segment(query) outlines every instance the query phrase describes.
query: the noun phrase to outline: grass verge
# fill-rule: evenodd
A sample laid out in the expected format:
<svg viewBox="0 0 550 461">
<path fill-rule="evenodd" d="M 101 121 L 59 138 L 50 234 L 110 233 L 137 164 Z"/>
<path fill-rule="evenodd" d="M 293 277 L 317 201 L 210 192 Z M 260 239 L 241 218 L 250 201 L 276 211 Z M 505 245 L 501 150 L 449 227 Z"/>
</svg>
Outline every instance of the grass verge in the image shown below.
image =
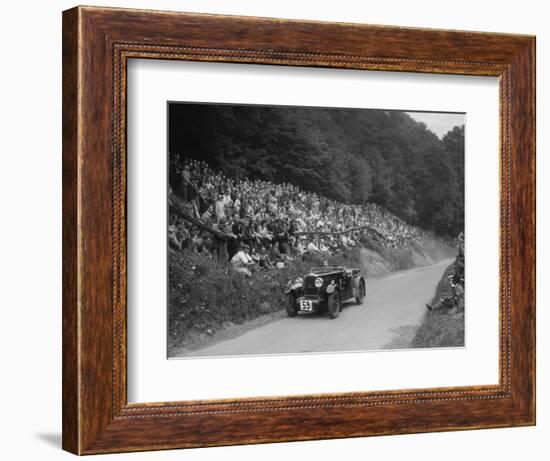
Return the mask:
<svg viewBox="0 0 550 461">
<path fill-rule="evenodd" d="M 465 342 L 465 311 L 457 313 L 450 313 L 450 308 L 441 308 L 431 311 L 426 310 L 426 314 L 421 325 L 417 331 L 412 342 L 412 347 L 417 348 L 444 347 L 463 347 Z M 450 291 L 450 286 L 448 276 L 454 273 L 454 262 L 446 270 L 437 286 L 435 294 L 431 304 L 436 304 L 440 297 L 446 294 Z"/>
</svg>

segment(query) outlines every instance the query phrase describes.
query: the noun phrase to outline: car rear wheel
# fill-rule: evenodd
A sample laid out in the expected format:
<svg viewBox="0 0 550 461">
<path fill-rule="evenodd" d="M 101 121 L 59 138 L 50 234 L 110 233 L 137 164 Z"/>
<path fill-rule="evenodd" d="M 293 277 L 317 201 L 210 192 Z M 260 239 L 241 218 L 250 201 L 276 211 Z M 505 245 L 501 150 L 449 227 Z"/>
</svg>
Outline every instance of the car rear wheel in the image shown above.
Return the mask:
<svg viewBox="0 0 550 461">
<path fill-rule="evenodd" d="M 327 304 L 328 314 L 331 320 L 337 318 L 340 312 L 341 308 L 341 303 L 340 292 L 336 291 L 328 296 Z"/>
<path fill-rule="evenodd" d="M 363 303 L 366 291 L 365 288 L 365 284 L 363 280 L 361 280 L 359 286 L 359 295 L 355 298 L 356 300 L 356 304 L 360 305 Z"/>
<path fill-rule="evenodd" d="M 297 315 L 296 298 L 295 294 L 290 292 L 287 296 L 286 312 L 289 317 L 294 317 Z"/>
</svg>

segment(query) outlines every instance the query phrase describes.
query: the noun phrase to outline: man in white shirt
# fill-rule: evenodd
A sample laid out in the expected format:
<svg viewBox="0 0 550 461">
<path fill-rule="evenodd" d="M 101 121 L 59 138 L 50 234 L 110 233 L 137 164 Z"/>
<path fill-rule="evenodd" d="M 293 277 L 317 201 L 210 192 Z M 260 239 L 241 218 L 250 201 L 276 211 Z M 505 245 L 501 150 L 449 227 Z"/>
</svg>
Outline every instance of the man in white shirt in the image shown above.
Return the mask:
<svg viewBox="0 0 550 461">
<path fill-rule="evenodd" d="M 320 252 L 318 247 L 314 244 L 313 240 L 311 240 L 308 244 L 306 250 L 307 252 L 314 253 L 318 253 Z"/>
<path fill-rule="evenodd" d="M 236 271 L 246 276 L 251 276 L 251 272 L 247 267 L 254 264 L 253 260 L 246 252 L 243 244 L 239 244 L 239 250 L 231 259 L 231 263 L 235 271 Z"/>
<path fill-rule="evenodd" d="M 215 208 L 216 220 L 218 223 L 221 219 L 225 219 L 225 205 L 222 194 L 219 194 L 217 199 L 215 203 Z"/>
<path fill-rule="evenodd" d="M 322 253 L 327 254 L 331 253 L 330 252 L 324 241 L 324 239 L 320 239 L 319 242 L 318 246 L 318 250 Z"/>
</svg>

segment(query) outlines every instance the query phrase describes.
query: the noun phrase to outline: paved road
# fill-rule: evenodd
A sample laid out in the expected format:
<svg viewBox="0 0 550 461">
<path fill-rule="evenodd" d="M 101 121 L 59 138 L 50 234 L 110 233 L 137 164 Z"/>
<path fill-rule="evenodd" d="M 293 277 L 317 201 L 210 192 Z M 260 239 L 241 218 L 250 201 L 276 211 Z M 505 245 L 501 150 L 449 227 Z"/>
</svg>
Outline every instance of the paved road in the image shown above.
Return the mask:
<svg viewBox="0 0 550 461">
<path fill-rule="evenodd" d="M 299 315 L 294 318 L 283 318 L 249 331 L 237 337 L 185 354 L 189 356 L 215 356 L 317 352 L 371 350 L 408 347 L 425 313 L 425 303 L 432 299 L 438 282 L 452 259 L 447 259 L 430 266 L 416 268 L 391 274 L 385 277 L 367 280 L 367 294 L 363 305 L 359 306 L 352 301 L 345 303 L 343 310 L 337 319 L 331 321 L 326 314 L 310 315 Z"/>
</svg>

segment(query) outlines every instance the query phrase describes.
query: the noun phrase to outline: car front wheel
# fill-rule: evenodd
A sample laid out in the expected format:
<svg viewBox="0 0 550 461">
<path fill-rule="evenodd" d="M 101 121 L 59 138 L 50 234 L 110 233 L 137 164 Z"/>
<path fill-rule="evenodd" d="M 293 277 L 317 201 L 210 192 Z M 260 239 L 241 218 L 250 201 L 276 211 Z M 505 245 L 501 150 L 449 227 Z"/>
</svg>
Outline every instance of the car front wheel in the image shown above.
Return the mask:
<svg viewBox="0 0 550 461">
<path fill-rule="evenodd" d="M 356 299 L 356 303 L 357 305 L 361 305 L 363 303 L 366 291 L 365 287 L 365 283 L 362 279 L 359 284 L 359 291 L 358 296 L 354 299 Z"/>
<path fill-rule="evenodd" d="M 336 291 L 328 296 L 327 304 L 328 314 L 330 319 L 334 319 L 338 317 L 341 309 L 341 303 L 340 292 Z"/>
<path fill-rule="evenodd" d="M 295 317 L 297 314 L 296 301 L 296 297 L 294 293 L 289 293 L 287 296 L 286 312 L 289 317 Z"/>
</svg>

